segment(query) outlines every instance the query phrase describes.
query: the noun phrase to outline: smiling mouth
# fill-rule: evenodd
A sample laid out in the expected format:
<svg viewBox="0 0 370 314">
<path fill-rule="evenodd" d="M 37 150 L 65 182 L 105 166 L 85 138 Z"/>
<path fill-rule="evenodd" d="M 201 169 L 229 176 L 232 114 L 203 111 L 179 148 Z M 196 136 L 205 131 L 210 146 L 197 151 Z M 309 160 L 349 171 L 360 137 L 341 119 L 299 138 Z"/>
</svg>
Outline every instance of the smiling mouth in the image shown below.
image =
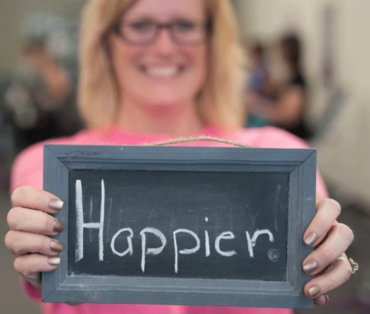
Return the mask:
<svg viewBox="0 0 370 314">
<path fill-rule="evenodd" d="M 185 69 L 185 67 L 183 66 L 176 66 L 156 67 L 140 66 L 139 68 L 141 72 L 148 76 L 156 78 L 172 78 L 177 76 L 182 73 Z"/>
</svg>

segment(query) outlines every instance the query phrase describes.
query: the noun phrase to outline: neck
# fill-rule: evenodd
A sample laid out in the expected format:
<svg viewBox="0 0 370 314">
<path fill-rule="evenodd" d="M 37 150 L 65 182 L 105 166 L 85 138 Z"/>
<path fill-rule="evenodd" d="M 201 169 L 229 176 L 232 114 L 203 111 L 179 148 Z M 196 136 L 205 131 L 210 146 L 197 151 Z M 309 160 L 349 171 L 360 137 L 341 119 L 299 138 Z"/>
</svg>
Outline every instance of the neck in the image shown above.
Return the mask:
<svg viewBox="0 0 370 314">
<path fill-rule="evenodd" d="M 134 104 L 128 100 L 122 102 L 121 109 L 118 116 L 118 126 L 129 132 L 151 134 L 165 134 L 176 137 L 187 137 L 196 135 L 202 130 L 203 125 L 195 109 L 195 105 L 192 103 L 187 104 L 165 105 L 143 105 Z"/>
</svg>

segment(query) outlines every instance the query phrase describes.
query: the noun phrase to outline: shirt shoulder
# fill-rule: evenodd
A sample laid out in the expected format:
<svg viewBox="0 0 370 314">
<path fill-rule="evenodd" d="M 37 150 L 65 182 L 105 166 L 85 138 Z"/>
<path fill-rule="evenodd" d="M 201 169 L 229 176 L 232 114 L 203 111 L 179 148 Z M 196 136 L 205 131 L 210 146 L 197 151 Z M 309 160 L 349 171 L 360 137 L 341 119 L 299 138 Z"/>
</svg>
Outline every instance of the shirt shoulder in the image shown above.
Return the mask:
<svg viewBox="0 0 370 314">
<path fill-rule="evenodd" d="M 233 136 L 234 141 L 249 145 L 253 147 L 268 148 L 310 148 L 306 142 L 292 134 L 282 129 L 274 127 L 265 127 L 263 128 L 256 128 L 242 129 L 236 132 Z"/>
<path fill-rule="evenodd" d="M 284 130 L 274 127 L 265 127 L 263 128 L 258 128 L 242 129 L 235 133 L 232 140 L 236 142 L 243 143 L 249 145 L 253 147 L 266 148 L 278 148 L 285 149 L 283 148 L 298 149 L 306 149 L 310 147 L 306 142 L 292 134 Z M 328 193 L 323 180 L 321 176 L 317 170 L 317 174 L 316 187 L 317 193 L 321 198 L 328 197 Z"/>
<path fill-rule="evenodd" d="M 52 139 L 35 144 L 22 151 L 16 158 L 13 164 L 11 174 L 11 181 L 10 192 L 14 191 L 18 187 L 28 185 L 37 188 L 42 189 L 43 185 L 43 152 L 45 144 L 89 144 L 88 139 L 93 137 L 91 131 L 82 131 L 71 137 L 65 137 L 56 139 Z"/>
</svg>

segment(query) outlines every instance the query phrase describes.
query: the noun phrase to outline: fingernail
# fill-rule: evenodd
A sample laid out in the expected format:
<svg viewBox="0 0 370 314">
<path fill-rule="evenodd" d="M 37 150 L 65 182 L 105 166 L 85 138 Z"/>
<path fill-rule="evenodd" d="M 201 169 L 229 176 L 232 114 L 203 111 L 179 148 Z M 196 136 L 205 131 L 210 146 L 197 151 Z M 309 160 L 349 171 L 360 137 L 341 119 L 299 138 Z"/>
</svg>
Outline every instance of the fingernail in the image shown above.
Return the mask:
<svg viewBox="0 0 370 314">
<path fill-rule="evenodd" d="M 312 233 L 308 235 L 304 240 L 304 241 L 306 244 L 306 245 L 310 246 L 315 242 L 317 238 L 317 234 L 316 233 Z"/>
<path fill-rule="evenodd" d="M 320 289 L 317 287 L 315 286 L 309 289 L 309 294 L 311 298 L 313 298 L 317 296 L 320 292 Z"/>
<path fill-rule="evenodd" d="M 59 252 L 61 252 L 63 249 L 63 244 L 56 240 L 53 240 L 50 245 L 52 251 Z"/>
<path fill-rule="evenodd" d="M 65 226 L 63 222 L 62 222 L 56 218 L 54 218 L 54 222 L 53 231 L 57 233 L 59 233 L 63 231 Z"/>
<path fill-rule="evenodd" d="M 50 202 L 49 205 L 51 208 L 59 211 L 60 210 L 63 208 L 64 202 L 60 200 L 54 200 Z"/>
<path fill-rule="evenodd" d="M 303 270 L 307 273 L 309 273 L 316 269 L 318 265 L 317 265 L 316 261 L 311 261 L 313 262 L 307 263 L 303 266 Z"/>
<path fill-rule="evenodd" d="M 326 302 L 330 301 L 329 300 L 329 296 L 326 294 L 325 293 Z"/>
<path fill-rule="evenodd" d="M 50 263 L 48 264 L 54 265 L 52 266 L 59 265 L 61 261 L 62 260 L 58 257 L 52 257 L 54 258 L 49 258 L 48 262 Z"/>
</svg>

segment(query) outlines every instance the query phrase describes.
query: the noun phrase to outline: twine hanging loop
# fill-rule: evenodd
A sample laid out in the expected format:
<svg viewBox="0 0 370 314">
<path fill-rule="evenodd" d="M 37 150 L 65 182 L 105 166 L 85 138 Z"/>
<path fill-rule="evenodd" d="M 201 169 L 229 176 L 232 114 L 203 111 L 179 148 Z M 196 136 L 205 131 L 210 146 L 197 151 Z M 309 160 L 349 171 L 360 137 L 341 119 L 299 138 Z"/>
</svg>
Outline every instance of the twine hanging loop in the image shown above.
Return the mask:
<svg viewBox="0 0 370 314">
<path fill-rule="evenodd" d="M 193 142 L 206 141 L 210 141 L 222 143 L 231 145 L 239 147 L 250 148 L 252 147 L 245 144 L 218 138 L 207 136 L 199 136 L 199 137 L 179 138 L 171 140 L 159 142 L 151 144 L 144 144 L 144 146 L 163 146 L 176 144 L 183 143 Z"/>
</svg>

